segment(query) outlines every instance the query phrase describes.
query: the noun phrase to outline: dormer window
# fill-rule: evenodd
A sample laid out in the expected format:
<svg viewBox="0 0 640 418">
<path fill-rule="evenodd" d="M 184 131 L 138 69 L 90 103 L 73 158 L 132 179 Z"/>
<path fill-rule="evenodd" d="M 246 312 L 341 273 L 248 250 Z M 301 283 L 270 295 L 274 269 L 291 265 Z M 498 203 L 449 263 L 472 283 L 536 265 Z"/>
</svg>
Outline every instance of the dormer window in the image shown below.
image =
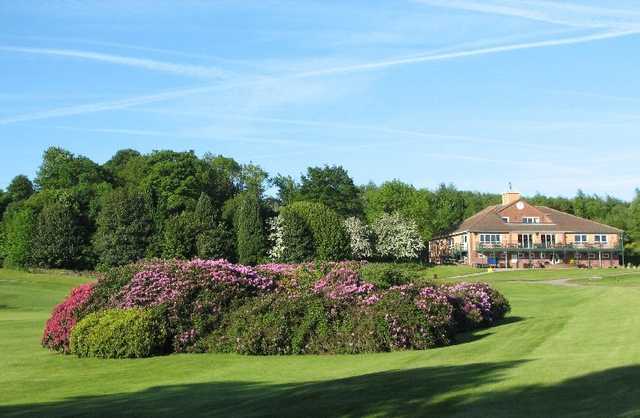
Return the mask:
<svg viewBox="0 0 640 418">
<path fill-rule="evenodd" d="M 540 218 L 538 217 L 523 217 L 522 222 L 524 224 L 539 224 L 540 222 Z"/>
<path fill-rule="evenodd" d="M 502 217 L 502 221 L 506 223 L 509 223 L 509 217 Z"/>
</svg>

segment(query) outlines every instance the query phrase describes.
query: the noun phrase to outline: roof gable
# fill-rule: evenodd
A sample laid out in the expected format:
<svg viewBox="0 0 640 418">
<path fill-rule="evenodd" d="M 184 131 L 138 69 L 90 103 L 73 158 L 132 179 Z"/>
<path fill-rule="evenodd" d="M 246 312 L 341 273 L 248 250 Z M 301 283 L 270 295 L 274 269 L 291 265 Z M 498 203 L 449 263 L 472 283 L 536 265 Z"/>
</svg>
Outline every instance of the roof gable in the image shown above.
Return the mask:
<svg viewBox="0 0 640 418">
<path fill-rule="evenodd" d="M 620 229 L 543 206 L 534 206 L 521 199 L 508 205 L 497 205 L 488 207 L 463 221 L 455 230 L 453 234 L 465 232 L 505 232 L 528 231 L 580 233 L 589 233 L 618 234 L 624 232 Z M 522 216 L 540 217 L 540 224 L 521 224 Z M 513 219 L 508 214 L 514 211 L 522 212 L 519 222 L 514 222 L 517 218 Z M 524 206 L 521 210 L 517 208 L 518 202 L 523 202 Z M 502 217 L 509 217 L 510 223 L 504 222 Z"/>
<path fill-rule="evenodd" d="M 508 217 L 510 223 L 522 223 L 524 217 L 534 218 L 538 218 L 540 223 L 546 224 L 553 223 L 549 216 L 541 210 L 522 199 L 519 200 L 503 207 L 497 211 L 500 217 Z"/>
</svg>

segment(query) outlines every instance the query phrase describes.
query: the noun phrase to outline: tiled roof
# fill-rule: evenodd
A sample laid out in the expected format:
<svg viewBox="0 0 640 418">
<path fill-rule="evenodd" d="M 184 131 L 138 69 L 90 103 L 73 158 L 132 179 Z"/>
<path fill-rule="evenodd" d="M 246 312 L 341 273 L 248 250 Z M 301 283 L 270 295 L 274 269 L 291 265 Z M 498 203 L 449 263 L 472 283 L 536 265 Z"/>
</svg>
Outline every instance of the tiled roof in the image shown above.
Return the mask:
<svg viewBox="0 0 640 418">
<path fill-rule="evenodd" d="M 507 223 L 502 220 L 499 212 L 506 207 L 502 205 L 494 205 L 485 209 L 465 220 L 458 226 L 452 234 L 464 232 L 468 231 L 473 232 L 512 232 L 521 231 L 525 232 L 529 231 L 534 232 L 561 232 L 592 233 L 623 233 L 620 229 L 582 218 L 543 206 L 536 206 L 536 208 L 545 213 L 551 221 L 551 223 L 545 224 L 535 224 Z"/>
</svg>

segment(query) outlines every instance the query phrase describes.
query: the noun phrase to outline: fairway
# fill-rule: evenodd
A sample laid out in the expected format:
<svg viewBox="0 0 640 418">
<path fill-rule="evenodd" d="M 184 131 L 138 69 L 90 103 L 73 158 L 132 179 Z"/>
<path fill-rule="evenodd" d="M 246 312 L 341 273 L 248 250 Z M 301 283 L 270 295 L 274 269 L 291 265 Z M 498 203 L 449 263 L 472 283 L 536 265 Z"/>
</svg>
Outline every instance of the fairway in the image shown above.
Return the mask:
<svg viewBox="0 0 640 418">
<path fill-rule="evenodd" d="M 31 274 L 0 269 L 0 416 L 76 417 L 81 416 L 299 416 L 402 416 L 495 417 L 538 416 L 591 417 L 640 416 L 640 275 L 626 270 L 594 270 L 503 271 L 463 278 L 489 282 L 506 295 L 513 310 L 498 327 L 461 336 L 458 345 L 430 350 L 365 355 L 253 357 L 217 354 L 183 354 L 132 360 L 83 359 L 52 353 L 39 347 L 42 328 L 53 306 L 73 287 L 89 279 L 55 274 Z M 455 271 L 450 268 L 438 276 L 454 276 Z"/>
</svg>

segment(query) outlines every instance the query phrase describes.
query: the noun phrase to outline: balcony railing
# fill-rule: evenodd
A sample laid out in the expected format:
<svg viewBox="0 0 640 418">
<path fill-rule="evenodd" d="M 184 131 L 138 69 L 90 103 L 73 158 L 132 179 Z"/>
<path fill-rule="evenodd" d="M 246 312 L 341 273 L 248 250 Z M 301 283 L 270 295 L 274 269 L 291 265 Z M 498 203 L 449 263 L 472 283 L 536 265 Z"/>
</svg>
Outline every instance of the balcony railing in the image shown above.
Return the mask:
<svg viewBox="0 0 640 418">
<path fill-rule="evenodd" d="M 541 252 L 562 252 L 566 251 L 571 252 L 588 252 L 611 251 L 622 251 L 623 249 L 621 244 L 615 244 L 603 243 L 597 244 L 593 243 L 575 244 L 533 244 L 526 246 L 519 244 L 495 243 L 479 243 L 476 248 L 478 252 L 517 252 L 515 251 L 522 252 L 532 251 Z"/>
</svg>

